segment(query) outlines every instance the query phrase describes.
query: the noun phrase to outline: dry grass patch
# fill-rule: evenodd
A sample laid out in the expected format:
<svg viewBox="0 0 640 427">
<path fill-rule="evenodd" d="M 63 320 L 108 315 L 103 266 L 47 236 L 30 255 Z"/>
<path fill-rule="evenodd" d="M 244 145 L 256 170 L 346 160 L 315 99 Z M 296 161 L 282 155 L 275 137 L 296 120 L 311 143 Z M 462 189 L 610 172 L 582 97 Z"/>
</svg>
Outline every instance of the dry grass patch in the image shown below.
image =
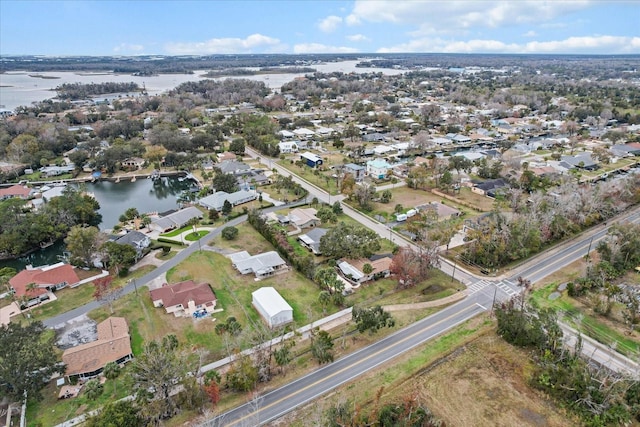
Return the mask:
<svg viewBox="0 0 640 427">
<path fill-rule="evenodd" d="M 482 336 L 468 345 L 460 348 L 454 353 L 447 357 L 444 362 L 428 370 L 409 384 L 430 409 L 450 425 L 461 426 L 551 426 L 565 427 L 580 424 L 557 408 L 541 394 L 528 386 L 527 381 L 533 367 L 528 354 L 524 351 L 508 344 L 490 332 Z"/>
<path fill-rule="evenodd" d="M 361 407 L 365 413 L 373 409 L 375 396 L 379 389 L 384 386 L 381 403 L 401 401 L 403 396 L 414 395 L 449 426 L 541 426 L 564 427 L 580 425 L 539 393 L 528 386 L 527 382 L 533 366 L 526 352 L 513 347 L 495 336 L 493 323 L 479 317 L 459 326 L 447 334 L 397 358 L 377 369 L 340 388 L 320 401 L 294 412 L 283 419 L 270 425 L 304 426 L 320 424 L 324 411 L 333 405 L 347 401 Z"/>
<path fill-rule="evenodd" d="M 374 212 L 383 212 L 389 214 L 393 213 L 396 205 L 398 204 L 402 205 L 405 209 L 409 209 L 419 205 L 435 201 L 439 201 L 442 199 L 431 193 L 414 189 L 404 186 L 399 186 L 399 187 L 392 189 L 392 198 L 390 202 L 386 204 L 380 203 L 374 203 Z"/>
<path fill-rule="evenodd" d="M 246 222 L 236 226 L 239 232 L 237 238 L 230 241 L 226 240 L 219 236 L 212 240 L 209 245 L 222 249 L 230 253 L 245 250 L 252 255 L 273 250 L 273 247 L 249 224 Z M 225 227 L 223 224 L 221 228 Z"/>
</svg>

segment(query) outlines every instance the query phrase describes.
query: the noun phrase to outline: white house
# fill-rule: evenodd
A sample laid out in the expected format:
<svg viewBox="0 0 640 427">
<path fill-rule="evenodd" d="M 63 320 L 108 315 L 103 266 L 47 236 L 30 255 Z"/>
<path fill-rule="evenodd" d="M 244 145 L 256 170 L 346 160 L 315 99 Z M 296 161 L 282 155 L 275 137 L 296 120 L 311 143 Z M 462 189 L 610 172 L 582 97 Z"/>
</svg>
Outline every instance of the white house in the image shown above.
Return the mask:
<svg viewBox="0 0 640 427">
<path fill-rule="evenodd" d="M 367 170 L 367 174 L 376 178 L 381 179 L 385 178 L 389 169 L 391 168 L 391 165 L 386 161 L 382 159 L 376 159 L 374 160 L 368 161 L 366 166 Z"/>
<path fill-rule="evenodd" d="M 288 139 L 293 138 L 297 135 L 292 132 L 287 130 L 282 130 L 277 133 L 283 138 Z"/>
<path fill-rule="evenodd" d="M 283 141 L 278 144 L 278 145 L 280 153 L 283 154 L 293 153 L 298 151 L 298 145 L 293 141 Z"/>
<path fill-rule="evenodd" d="M 388 256 L 384 256 L 373 260 L 365 259 L 350 260 L 344 259 L 339 261 L 337 265 L 339 271 L 342 276 L 349 281 L 358 284 L 377 279 L 387 277 L 391 274 L 390 270 L 392 262 L 392 258 Z M 372 268 L 371 272 L 367 273 L 364 272 L 364 265 L 369 264 Z"/>
<path fill-rule="evenodd" d="M 264 287 L 257 290 L 252 293 L 252 304 L 265 320 L 269 327 L 273 328 L 287 324 L 293 321 L 293 309 L 273 287 Z"/>
<path fill-rule="evenodd" d="M 251 273 L 255 274 L 257 280 L 269 277 L 279 273 L 288 271 L 287 265 L 277 252 L 273 251 L 263 253 L 252 256 L 246 251 L 242 251 L 228 255 L 232 262 L 232 264 L 242 275 Z"/>
<path fill-rule="evenodd" d="M 317 134 L 313 131 L 309 129 L 305 128 L 298 128 L 293 131 L 293 134 L 297 137 L 303 139 L 307 139 L 311 138 Z"/>
</svg>

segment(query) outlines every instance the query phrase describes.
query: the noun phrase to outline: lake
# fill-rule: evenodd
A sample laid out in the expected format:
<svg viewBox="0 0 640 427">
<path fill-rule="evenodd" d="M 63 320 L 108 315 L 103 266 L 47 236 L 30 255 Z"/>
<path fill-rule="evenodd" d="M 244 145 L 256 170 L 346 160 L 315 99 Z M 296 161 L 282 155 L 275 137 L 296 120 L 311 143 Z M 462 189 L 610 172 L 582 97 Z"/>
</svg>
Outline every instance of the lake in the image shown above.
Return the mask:
<svg viewBox="0 0 640 427">
<path fill-rule="evenodd" d="M 102 181 L 84 184 L 87 192 L 93 193 L 100 205 L 99 211 L 102 216 L 102 222 L 99 227 L 102 231 L 113 228 L 118 222 L 119 217 L 129 208 L 134 207 L 141 213 L 162 212 L 178 208 L 177 197 L 184 191 L 191 187 L 192 181 L 186 180 L 180 181 L 175 177 L 164 177 L 156 182 L 150 179 L 139 179 L 134 182 L 122 181 L 118 183 L 107 181 Z M 36 266 L 55 263 L 59 261 L 58 256 L 62 254 L 64 247 L 64 242 L 58 242 L 47 248 L 39 250 L 27 256 L 12 260 L 0 261 L 0 267 L 12 267 L 21 270 L 30 264 Z"/>
<path fill-rule="evenodd" d="M 185 82 L 205 79 L 206 70 L 198 70 L 191 74 L 162 74 L 154 76 L 134 76 L 130 74 L 96 73 L 61 72 L 11 72 L 0 74 L 0 104 L 6 108 L 12 110 L 20 106 L 28 106 L 35 102 L 39 102 L 56 96 L 54 88 L 64 83 L 95 83 L 118 82 L 122 83 L 135 82 L 141 87 L 145 87 L 149 95 L 157 95 L 168 91 Z M 310 66 L 319 72 L 328 73 L 332 72 L 355 73 L 361 73 L 380 72 L 387 75 L 396 75 L 405 72 L 405 70 L 374 68 L 359 68 L 355 66 L 361 61 L 353 60 L 352 61 L 332 62 Z M 304 73 L 278 73 L 276 74 L 263 74 L 250 76 L 216 77 L 212 80 L 223 80 L 227 78 L 240 78 L 264 82 L 270 89 L 280 90 L 283 85 L 291 81 L 297 77 L 304 76 Z"/>
</svg>

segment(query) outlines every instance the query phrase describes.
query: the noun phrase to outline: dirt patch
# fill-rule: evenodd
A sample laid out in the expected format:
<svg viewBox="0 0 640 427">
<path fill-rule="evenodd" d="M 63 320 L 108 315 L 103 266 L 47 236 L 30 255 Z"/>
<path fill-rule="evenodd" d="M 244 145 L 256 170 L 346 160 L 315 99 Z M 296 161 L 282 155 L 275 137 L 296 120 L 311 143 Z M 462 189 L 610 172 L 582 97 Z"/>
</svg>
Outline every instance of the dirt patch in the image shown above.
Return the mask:
<svg viewBox="0 0 640 427">
<path fill-rule="evenodd" d="M 74 268 L 74 270 L 80 280 L 84 280 L 95 276 L 100 274 L 102 270 L 98 269 L 94 268 L 85 270 L 86 269 L 78 268 Z"/>
<path fill-rule="evenodd" d="M 427 295 L 434 294 L 442 291 L 446 288 L 438 284 L 433 284 L 426 287 L 422 290 L 422 294 Z"/>
<path fill-rule="evenodd" d="M 56 345 L 63 350 L 82 344 L 94 341 L 97 339 L 97 325 L 95 321 L 84 315 L 75 318 L 56 329 Z"/>
</svg>

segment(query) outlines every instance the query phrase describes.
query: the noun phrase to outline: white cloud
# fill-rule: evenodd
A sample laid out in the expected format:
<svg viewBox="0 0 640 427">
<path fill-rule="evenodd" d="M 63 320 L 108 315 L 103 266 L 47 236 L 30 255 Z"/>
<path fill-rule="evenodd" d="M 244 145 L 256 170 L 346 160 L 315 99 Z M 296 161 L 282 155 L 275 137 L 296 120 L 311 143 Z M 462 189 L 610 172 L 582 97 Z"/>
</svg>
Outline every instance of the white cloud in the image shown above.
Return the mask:
<svg viewBox="0 0 640 427">
<path fill-rule="evenodd" d="M 332 15 L 325 18 L 318 22 L 318 28 L 325 33 L 329 33 L 335 31 L 342 22 L 343 20 L 341 17 Z"/>
<path fill-rule="evenodd" d="M 340 46 L 331 46 L 318 43 L 303 43 L 294 45 L 293 49 L 293 53 L 297 54 L 318 53 L 356 53 L 359 51 L 355 48 Z"/>
<path fill-rule="evenodd" d="M 353 42 L 363 42 L 370 41 L 370 39 L 366 36 L 362 34 L 355 34 L 347 36 L 347 39 Z"/>
<path fill-rule="evenodd" d="M 113 50 L 115 52 L 121 52 L 125 53 L 130 52 L 141 52 L 144 50 L 144 46 L 140 44 L 121 43 L 120 45 L 114 47 Z"/>
<path fill-rule="evenodd" d="M 525 45 L 527 52 L 534 53 L 600 53 L 623 54 L 640 53 L 640 37 L 631 37 L 602 35 L 591 37 L 571 37 L 564 40 L 542 42 L 534 41 L 530 42 Z"/>
<path fill-rule="evenodd" d="M 364 0 L 356 0 L 352 13 L 347 18 L 347 23 L 364 21 L 416 25 L 426 34 L 430 32 L 446 33 L 474 28 L 492 28 L 527 23 L 540 23 L 547 22 L 558 16 L 564 16 L 571 12 L 583 9 L 590 5 L 594 1 L 584 0 L 562 0 L 550 1 L 528 0 L 509 1 L 497 0 L 475 1 L 387 0 L 372 1 Z"/>
<path fill-rule="evenodd" d="M 177 42 L 165 44 L 165 49 L 169 54 L 182 55 L 214 54 L 245 53 L 254 53 L 280 51 L 284 51 L 284 47 L 278 39 L 260 34 L 253 34 L 243 39 L 239 38 L 216 38 L 201 42 L 193 42 L 181 43 Z"/>
<path fill-rule="evenodd" d="M 360 19 L 357 15 L 351 14 L 345 18 L 345 20 L 346 24 L 350 26 L 360 25 L 361 24 L 361 20 Z"/>
<path fill-rule="evenodd" d="M 438 38 L 425 38 L 412 40 L 407 43 L 379 49 L 379 53 L 398 52 L 474 53 L 519 53 L 582 54 L 640 54 L 640 37 L 629 37 L 601 35 L 592 37 L 572 37 L 562 40 L 541 42 L 533 41 L 522 44 L 514 43 L 506 43 L 496 40 L 482 40 L 478 39 L 463 41 Z"/>
<path fill-rule="evenodd" d="M 538 35 L 534 30 L 530 30 L 523 34 L 521 35 L 524 37 L 536 37 Z"/>
</svg>

